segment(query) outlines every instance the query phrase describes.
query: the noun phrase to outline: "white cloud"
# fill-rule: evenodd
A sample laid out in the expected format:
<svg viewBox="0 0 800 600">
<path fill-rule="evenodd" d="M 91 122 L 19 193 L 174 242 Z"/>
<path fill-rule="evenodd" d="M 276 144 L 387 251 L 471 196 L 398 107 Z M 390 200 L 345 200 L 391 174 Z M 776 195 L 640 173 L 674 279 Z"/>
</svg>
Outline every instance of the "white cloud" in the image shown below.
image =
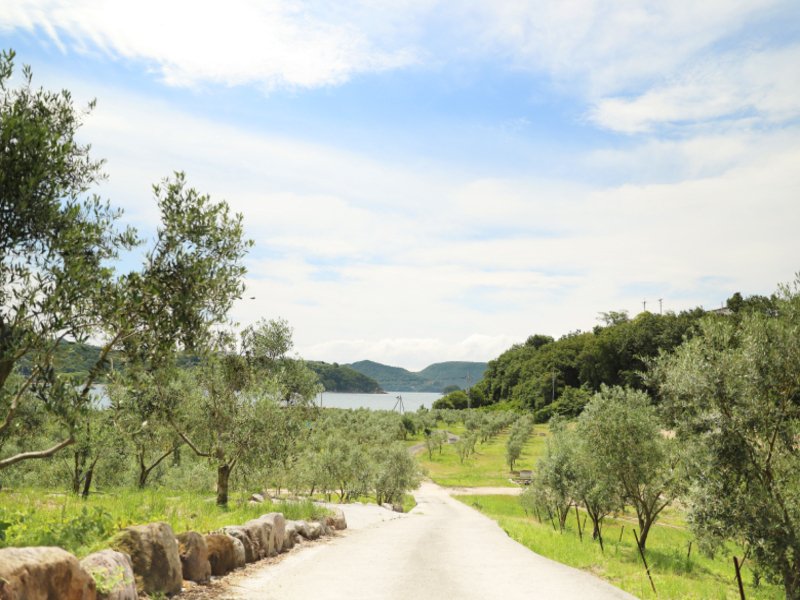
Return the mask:
<svg viewBox="0 0 800 600">
<path fill-rule="evenodd" d="M 603 127 L 628 133 L 647 132 L 660 125 L 702 122 L 721 118 L 754 119 L 768 123 L 778 123 L 800 116 L 800 44 L 785 48 L 715 57 L 693 67 L 633 98 L 613 97 L 601 99 L 590 113 L 590 118 Z"/>
<path fill-rule="evenodd" d="M 403 367 L 413 371 L 418 371 L 436 362 L 453 361 L 473 361 L 484 362 L 494 358 L 520 340 L 505 335 L 493 336 L 474 334 L 459 342 L 449 343 L 436 338 L 400 338 L 371 340 L 335 340 L 317 344 L 299 349 L 302 354 L 312 360 L 323 360 L 327 362 L 351 363 L 366 359 L 371 360 L 378 356 L 384 364 Z"/>
<path fill-rule="evenodd" d="M 265 0 L 257 2 L 230 0 L 224 4 L 175 0 L 142 0 L 132 3 L 103 0 L 11 0 L 0 7 L 0 30 L 41 28 L 63 51 L 102 52 L 117 57 L 149 61 L 169 85 L 190 86 L 210 82 L 234 85 L 255 83 L 266 87 L 312 88 L 343 83 L 356 73 L 381 71 L 411 64 L 416 60 L 413 48 L 399 48 L 383 52 L 366 33 L 351 22 L 316 16 L 306 3 L 298 1 Z"/>
<path fill-rule="evenodd" d="M 800 178 L 798 130 L 789 128 L 781 135 L 678 141 L 648 150 L 656 162 L 668 154 L 682 155 L 688 163 L 705 154 L 716 154 L 703 174 L 690 180 L 603 188 L 533 177 L 496 178 L 479 166 L 458 173 L 427 161 L 423 172 L 328 146 L 261 134 L 187 115 L 162 102 L 95 89 L 101 103 L 82 131 L 98 155 L 107 157 L 111 181 L 101 192 L 126 207 L 140 226 L 152 225 L 156 216 L 148 187 L 170 168 L 186 169 L 189 183 L 216 199 L 224 198 L 244 214 L 246 230 L 259 244 L 249 259 L 248 298 L 238 303 L 232 315 L 244 324 L 263 318 L 286 317 L 294 327 L 298 350 L 307 358 L 344 362 L 365 358 L 417 369 L 438 360 L 485 360 L 532 333 L 560 335 L 574 328 L 591 329 L 598 311 L 625 308 L 637 313 L 642 297 L 665 298 L 664 308 L 679 310 L 700 304 L 715 305 L 733 292 L 768 293 L 797 270 Z M 631 159 L 621 153 L 601 158 L 615 165 Z M 79 86 L 64 82 L 79 98 L 86 94 Z M 725 143 L 732 139 L 736 148 L 726 155 Z M 600 161 L 595 155 L 575 161 Z"/>
</svg>

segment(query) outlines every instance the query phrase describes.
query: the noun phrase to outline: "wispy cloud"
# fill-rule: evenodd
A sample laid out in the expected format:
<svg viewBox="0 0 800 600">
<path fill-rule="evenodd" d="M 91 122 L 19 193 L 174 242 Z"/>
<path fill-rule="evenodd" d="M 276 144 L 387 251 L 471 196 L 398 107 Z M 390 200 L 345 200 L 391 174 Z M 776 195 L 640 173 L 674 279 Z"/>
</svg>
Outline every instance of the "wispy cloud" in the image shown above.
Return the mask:
<svg viewBox="0 0 800 600">
<path fill-rule="evenodd" d="M 350 21 L 333 18 L 337 14 L 317 15 L 305 2 L 269 0 L 255 2 L 232 0 L 222 5 L 210 3 L 190 3 L 174 0 L 142 0 L 131 4 L 102 0 L 9 0 L 0 7 L 0 29 L 22 28 L 31 31 L 39 28 L 64 51 L 105 53 L 113 57 L 148 61 L 169 85 L 194 86 L 210 82 L 228 85 L 257 84 L 267 90 L 277 87 L 312 88 L 343 83 L 357 73 L 378 72 L 411 64 L 416 60 L 414 48 L 404 47 L 385 51 L 375 45 L 368 33 Z"/>
</svg>

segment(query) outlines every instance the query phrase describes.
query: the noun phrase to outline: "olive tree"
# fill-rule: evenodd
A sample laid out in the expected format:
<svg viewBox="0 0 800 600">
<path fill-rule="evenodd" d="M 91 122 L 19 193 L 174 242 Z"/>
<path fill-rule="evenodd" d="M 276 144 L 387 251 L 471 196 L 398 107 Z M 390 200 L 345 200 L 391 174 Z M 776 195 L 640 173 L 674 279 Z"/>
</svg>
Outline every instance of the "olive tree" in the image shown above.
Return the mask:
<svg viewBox="0 0 800 600">
<path fill-rule="evenodd" d="M 90 159 L 88 145 L 80 145 L 74 138 L 85 114 L 75 110 L 68 92 L 57 94 L 31 88 L 31 70 L 23 68 L 23 85 L 17 89 L 5 88 L 13 69 L 13 52 L 0 53 L 0 446 L 16 433 L 15 419 L 34 406 L 61 424 L 60 438 L 48 447 L 0 457 L 0 470 L 24 460 L 46 458 L 75 443 L 89 414 L 91 385 L 107 370 L 110 354 L 117 349 L 141 363 L 156 363 L 179 348 L 200 349 L 209 343 L 211 327 L 224 321 L 233 300 L 242 293 L 243 257 L 251 242 L 244 241 L 241 215 L 232 215 L 224 202 L 217 203 L 187 187 L 182 173 L 153 187 L 162 221 L 138 271 L 120 275 L 113 270 L 120 253 L 142 244 L 133 231 L 115 226 L 122 213 L 88 192 L 103 177 L 102 162 Z M 103 346 L 98 358 L 85 377 L 59 376 L 53 370 L 54 355 L 65 338 L 76 341 L 99 340 Z"/>
<path fill-rule="evenodd" d="M 577 432 L 591 451 L 587 457 L 592 473 L 607 480 L 600 484 L 607 488 L 616 488 L 622 501 L 635 509 L 639 526 L 639 545 L 644 552 L 650 529 L 664 509 L 685 491 L 685 478 L 681 470 L 681 447 L 678 441 L 664 435 L 656 410 L 645 392 L 628 388 L 603 386 L 588 404 L 578 420 Z"/>
<path fill-rule="evenodd" d="M 684 344 L 672 355 L 662 356 L 654 366 L 654 380 L 659 383 L 663 407 L 675 428 L 676 436 L 691 443 L 693 460 L 692 526 L 701 537 L 720 540 L 739 539 L 748 543 L 754 560 L 762 572 L 779 578 L 783 583 L 787 600 L 800 599 L 800 488 L 797 481 L 800 468 L 800 300 L 799 277 L 792 287 L 782 285 L 777 295 L 774 311 L 751 311 L 741 316 L 739 324 L 729 319 L 709 318 L 701 322 L 701 334 Z"/>
<path fill-rule="evenodd" d="M 306 367 L 304 362 L 286 355 L 292 347 L 291 330 L 284 320 L 262 322 L 241 331 L 238 341 L 231 335 L 220 334 L 217 349 L 196 372 L 197 383 L 192 392 L 175 404 L 168 402 L 161 410 L 182 440 L 200 457 L 208 458 L 217 468 L 217 504 L 227 505 L 230 474 L 238 465 L 243 464 L 263 469 L 276 466 L 286 469 L 307 410 L 311 407 L 321 386 L 315 373 Z"/>
</svg>

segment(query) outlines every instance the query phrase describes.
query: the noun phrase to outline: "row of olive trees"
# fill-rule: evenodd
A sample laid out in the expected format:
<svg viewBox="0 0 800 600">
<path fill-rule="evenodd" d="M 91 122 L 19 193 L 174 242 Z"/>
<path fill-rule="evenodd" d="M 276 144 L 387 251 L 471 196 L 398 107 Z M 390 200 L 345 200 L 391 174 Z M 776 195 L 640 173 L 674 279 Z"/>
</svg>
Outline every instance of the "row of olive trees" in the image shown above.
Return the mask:
<svg viewBox="0 0 800 600">
<path fill-rule="evenodd" d="M 417 464 L 400 441 L 404 428 L 402 416 L 390 411 L 346 410 L 327 410 L 308 423 L 306 432 L 299 444 L 296 457 L 279 472 L 270 473 L 274 482 L 282 479 L 293 493 L 323 493 L 330 499 L 335 492 L 341 502 L 373 494 L 378 502 L 400 503 L 407 491 L 417 488 L 420 480 L 420 473 Z"/>
<path fill-rule="evenodd" d="M 538 463 L 531 487 L 520 497 L 523 504 L 529 511 L 538 507 L 557 519 L 562 530 L 571 507 L 583 507 L 593 522 L 593 538 L 602 540 L 602 526 L 604 517 L 627 506 L 634 508 L 639 526 L 639 544 L 644 552 L 650 530 L 663 510 L 686 490 L 686 479 L 681 469 L 682 445 L 663 432 L 657 412 L 644 391 L 605 386 L 589 403 L 572 429 L 562 418 L 551 419 L 551 435 L 547 441 L 545 453 Z"/>
<path fill-rule="evenodd" d="M 689 525 L 700 544 L 712 550 L 731 540 L 747 546 L 755 578 L 764 577 L 783 584 L 787 600 L 800 599 L 800 383 L 800 277 L 793 286 L 781 286 L 770 310 L 751 310 L 731 320 L 712 316 L 700 321 L 698 334 L 671 353 L 651 361 L 648 385 L 659 393 L 654 404 L 644 392 L 609 387 L 594 396 L 572 429 L 557 418 L 551 423 L 552 435 L 536 471 L 534 485 L 520 497 L 527 509 L 557 515 L 562 527 L 570 506 L 583 506 L 594 522 L 594 536 L 601 539 L 603 517 L 631 505 L 639 522 L 640 546 L 644 550 L 650 528 L 667 505 L 679 497 L 690 508 Z"/>
<path fill-rule="evenodd" d="M 509 435 L 506 443 L 505 456 L 509 469 L 513 471 L 514 463 L 520 458 L 525 443 L 533 432 L 534 426 L 534 419 L 532 415 L 526 414 L 515 421 L 509 430 Z"/>
</svg>

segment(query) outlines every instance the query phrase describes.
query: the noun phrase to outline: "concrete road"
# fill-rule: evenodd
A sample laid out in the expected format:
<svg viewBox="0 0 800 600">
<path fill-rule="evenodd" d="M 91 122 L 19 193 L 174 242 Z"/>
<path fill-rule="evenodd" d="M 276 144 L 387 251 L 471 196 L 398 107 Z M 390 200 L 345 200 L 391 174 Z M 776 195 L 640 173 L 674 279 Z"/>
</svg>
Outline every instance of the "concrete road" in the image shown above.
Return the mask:
<svg viewBox="0 0 800 600">
<path fill-rule="evenodd" d="M 438 485 L 425 482 L 415 494 L 418 505 L 409 515 L 399 515 L 377 507 L 343 506 L 350 526 L 359 528 L 327 544 L 308 548 L 238 584 L 240 597 L 255 600 L 279 599 L 308 600 L 427 600 L 435 598 L 458 600 L 634 600 L 632 596 L 588 574 L 541 557 L 511 539 L 491 520 L 454 499 Z"/>
</svg>

